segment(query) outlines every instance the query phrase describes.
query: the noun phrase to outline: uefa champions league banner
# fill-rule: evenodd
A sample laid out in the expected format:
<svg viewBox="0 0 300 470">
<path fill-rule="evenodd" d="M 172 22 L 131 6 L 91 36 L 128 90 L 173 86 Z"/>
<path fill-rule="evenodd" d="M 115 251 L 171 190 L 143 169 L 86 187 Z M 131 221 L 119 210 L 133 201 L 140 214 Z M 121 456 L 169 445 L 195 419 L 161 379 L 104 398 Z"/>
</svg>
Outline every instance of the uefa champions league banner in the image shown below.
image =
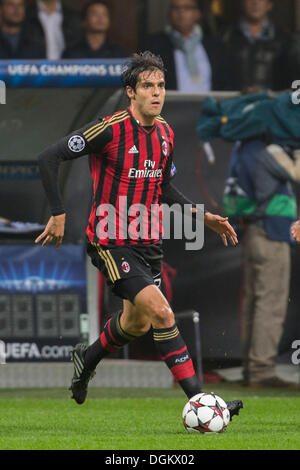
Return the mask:
<svg viewBox="0 0 300 470">
<path fill-rule="evenodd" d="M 0 249 L 0 342 L 5 345 L 6 362 L 18 361 L 69 361 L 71 348 L 79 341 L 81 336 L 80 327 L 81 315 L 86 316 L 86 284 L 85 249 L 83 245 L 62 245 L 58 251 L 53 245 L 47 247 L 23 245 L 2 245 Z"/>
<path fill-rule="evenodd" d="M 119 87 L 121 83 L 120 78 L 126 59 L 102 59 L 96 60 L 92 59 L 76 60 L 75 59 L 54 61 L 46 60 L 14 60 L 8 61 L 4 60 L 0 60 L 0 79 L 8 87 L 100 87 Z"/>
</svg>

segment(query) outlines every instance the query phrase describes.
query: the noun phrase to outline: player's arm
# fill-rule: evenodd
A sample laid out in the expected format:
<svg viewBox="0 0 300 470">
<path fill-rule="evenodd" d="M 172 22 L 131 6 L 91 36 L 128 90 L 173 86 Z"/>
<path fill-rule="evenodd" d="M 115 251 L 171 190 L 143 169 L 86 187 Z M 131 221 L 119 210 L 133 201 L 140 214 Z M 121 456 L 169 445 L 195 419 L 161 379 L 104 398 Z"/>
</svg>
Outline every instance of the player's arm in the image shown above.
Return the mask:
<svg viewBox="0 0 300 470">
<path fill-rule="evenodd" d="M 179 204 L 183 208 L 186 203 L 192 206 L 192 212 L 194 212 L 193 208 L 197 205 L 195 204 L 179 191 L 173 183 L 172 181 L 175 176 L 177 171 L 175 166 L 173 162 L 173 154 L 171 153 L 166 164 L 163 175 L 162 188 L 161 202 L 166 204 L 170 206 L 174 204 Z"/>
<path fill-rule="evenodd" d="M 198 211 L 195 203 L 191 201 L 178 190 L 171 181 L 176 173 L 176 169 L 172 160 L 172 156 L 171 154 L 165 168 L 162 186 L 162 193 L 161 202 L 164 202 L 169 205 L 177 203 L 182 207 L 186 204 L 190 204 L 193 216 L 197 216 Z M 207 227 L 219 234 L 224 245 L 228 247 L 228 240 L 234 247 L 238 242 L 237 235 L 233 228 L 228 221 L 228 217 L 225 218 L 221 216 L 204 211 L 204 222 Z"/>
<path fill-rule="evenodd" d="M 206 226 L 217 233 L 220 237 L 224 245 L 228 247 L 228 240 L 231 245 L 235 246 L 238 244 L 238 240 L 237 235 L 235 231 L 228 221 L 228 217 L 223 217 L 219 215 L 210 213 L 211 212 L 206 212 L 204 216 L 204 222 Z"/>
<path fill-rule="evenodd" d="M 100 153 L 105 146 L 112 138 L 112 132 L 111 128 L 105 126 L 105 121 L 101 121 L 97 120 L 87 125 L 82 129 L 75 131 L 44 150 L 38 157 L 38 163 L 42 182 L 52 214 L 48 222 L 44 231 L 36 238 L 35 243 L 42 241 L 42 246 L 45 246 L 53 241 L 58 249 L 61 244 L 64 236 L 65 221 L 66 215 L 59 184 L 59 169 L 61 164 L 66 161 L 71 160 L 93 153 Z"/>
</svg>

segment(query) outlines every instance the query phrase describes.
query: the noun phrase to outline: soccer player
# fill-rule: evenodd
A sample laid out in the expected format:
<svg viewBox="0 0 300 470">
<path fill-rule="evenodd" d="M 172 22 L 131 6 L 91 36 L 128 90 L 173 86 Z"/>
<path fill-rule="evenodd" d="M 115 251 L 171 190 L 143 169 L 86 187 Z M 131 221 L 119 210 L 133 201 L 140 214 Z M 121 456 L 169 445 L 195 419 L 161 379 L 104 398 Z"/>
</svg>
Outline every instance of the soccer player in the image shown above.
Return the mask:
<svg viewBox="0 0 300 470">
<path fill-rule="evenodd" d="M 87 250 L 92 262 L 104 275 L 108 284 L 116 295 L 123 299 L 123 311 L 107 320 L 99 338 L 92 345 L 77 344 L 72 352 L 74 374 L 70 389 L 76 402 L 81 405 L 86 399 L 88 383 L 100 361 L 110 353 L 124 346 L 137 337 L 145 334 L 152 327 L 154 341 L 162 358 L 189 399 L 201 390 L 188 349 L 176 325 L 173 311 L 159 288 L 162 253 L 162 230 L 160 217 L 155 219 L 157 226 L 154 231 L 149 222 L 152 205 L 180 203 L 181 207 L 191 202 L 175 188 L 171 181 L 175 168 L 172 160 L 173 144 L 173 130 L 160 115 L 165 99 L 165 71 L 162 59 L 147 51 L 133 56 L 124 68 L 122 79 L 130 104 L 128 108 L 90 123 L 72 133 L 41 153 L 39 157 L 39 164 L 42 181 L 51 207 L 52 215 L 44 231 L 34 242 L 42 242 L 42 247 L 53 241 L 58 249 L 62 242 L 66 216 L 58 186 L 58 170 L 61 162 L 89 154 L 91 172 L 93 179 L 94 196 L 87 230 Z M 220 236 L 225 246 L 237 244 L 237 235 L 226 218 L 205 211 L 204 223 Z M 130 209 L 136 206 L 148 209 L 139 218 L 139 224 L 143 230 L 141 236 L 137 237 L 137 231 L 132 229 L 133 216 Z M 238 413 L 243 404 L 239 400 L 227 403 L 232 416 Z M 110 221 L 107 215 L 111 206 L 115 209 L 115 222 L 108 227 Z M 190 210 L 195 213 L 197 209 L 194 203 Z M 129 221 L 128 234 L 124 228 Z"/>
</svg>

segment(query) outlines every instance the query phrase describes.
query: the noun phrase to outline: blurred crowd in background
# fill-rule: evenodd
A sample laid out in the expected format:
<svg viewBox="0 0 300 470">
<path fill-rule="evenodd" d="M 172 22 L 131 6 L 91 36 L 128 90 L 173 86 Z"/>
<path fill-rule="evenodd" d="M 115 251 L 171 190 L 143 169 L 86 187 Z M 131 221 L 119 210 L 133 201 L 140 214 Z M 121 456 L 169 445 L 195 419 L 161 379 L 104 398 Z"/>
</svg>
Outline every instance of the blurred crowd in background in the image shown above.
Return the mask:
<svg viewBox="0 0 300 470">
<path fill-rule="evenodd" d="M 161 31 L 149 34 L 146 28 L 139 36 L 136 50 L 150 50 L 163 58 L 167 71 L 167 89 L 191 92 L 208 92 L 212 90 L 239 90 L 245 92 L 252 92 L 266 89 L 279 90 L 290 89 L 291 83 L 299 77 L 300 63 L 300 35 L 289 28 L 279 28 L 273 18 L 274 1 L 270 0 L 240 0 L 236 2 L 238 10 L 235 21 L 231 24 L 226 22 L 222 16 L 222 6 L 225 0 L 211 0 L 199 2 L 195 0 L 169 0 L 164 26 Z M 113 1 L 96 0 L 76 2 L 76 8 L 70 8 L 70 2 L 66 3 L 62 0 L 1 0 L 0 5 L 1 28 L 0 33 L 0 59 L 48 59 L 52 60 L 69 59 L 124 58 L 136 51 L 116 42 L 111 39 L 111 29 L 114 19 L 112 13 Z M 130 27 L 124 17 L 123 28 L 131 34 Z"/>
</svg>

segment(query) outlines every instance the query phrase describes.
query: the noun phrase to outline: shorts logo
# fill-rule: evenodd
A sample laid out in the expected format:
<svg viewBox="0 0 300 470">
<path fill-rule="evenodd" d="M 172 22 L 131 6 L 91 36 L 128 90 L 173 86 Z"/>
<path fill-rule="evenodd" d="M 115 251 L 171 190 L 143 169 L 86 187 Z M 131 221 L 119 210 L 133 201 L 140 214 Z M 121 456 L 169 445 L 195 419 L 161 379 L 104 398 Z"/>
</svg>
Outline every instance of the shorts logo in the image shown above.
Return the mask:
<svg viewBox="0 0 300 470">
<path fill-rule="evenodd" d="M 121 267 L 123 271 L 123 272 L 128 273 L 130 270 L 130 266 L 128 262 L 124 261 L 123 260 Z"/>
<path fill-rule="evenodd" d="M 162 151 L 165 156 L 167 156 L 168 152 L 168 145 L 166 141 L 164 140 L 162 143 Z"/>
<path fill-rule="evenodd" d="M 74 152 L 78 152 L 82 151 L 85 147 L 85 141 L 82 136 L 76 135 L 74 136 L 73 136 L 69 139 L 68 144 L 69 149 Z"/>
</svg>

